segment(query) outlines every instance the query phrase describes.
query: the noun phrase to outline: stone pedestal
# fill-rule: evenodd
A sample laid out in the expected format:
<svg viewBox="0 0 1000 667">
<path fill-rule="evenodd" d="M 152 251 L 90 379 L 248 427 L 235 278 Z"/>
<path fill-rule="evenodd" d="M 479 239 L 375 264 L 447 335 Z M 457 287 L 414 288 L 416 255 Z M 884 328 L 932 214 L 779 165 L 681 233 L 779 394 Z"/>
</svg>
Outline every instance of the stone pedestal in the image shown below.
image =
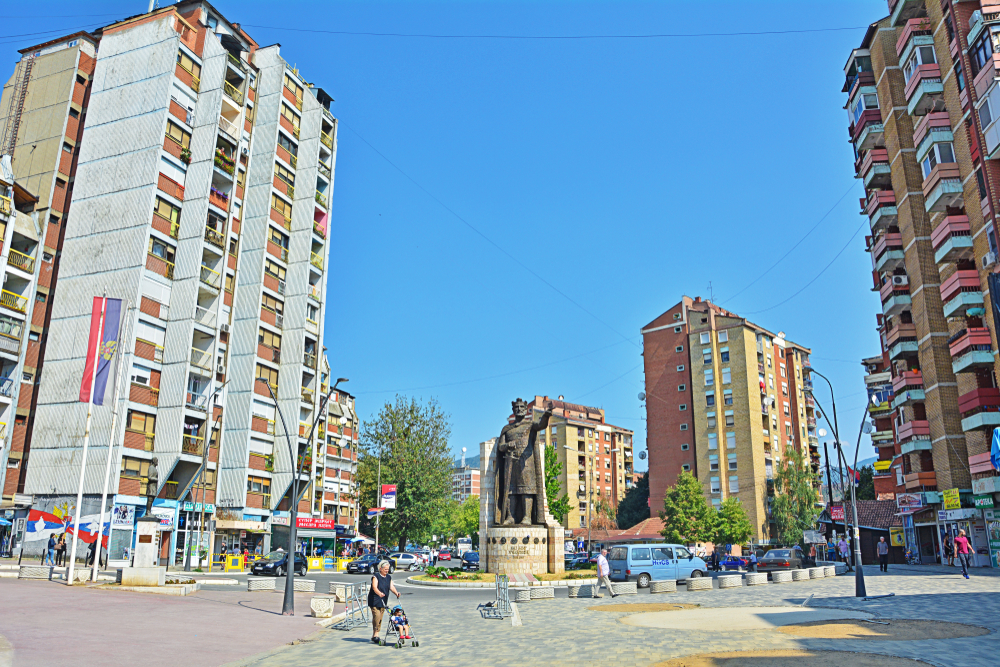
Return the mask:
<svg viewBox="0 0 1000 667">
<path fill-rule="evenodd" d="M 165 586 L 166 567 L 127 567 L 121 569 L 121 586 Z"/>
<path fill-rule="evenodd" d="M 132 564 L 134 568 L 150 568 L 157 567 L 159 563 L 158 544 L 158 535 L 160 523 L 159 519 L 154 516 L 144 516 L 136 521 L 136 543 Z"/>
<path fill-rule="evenodd" d="M 548 572 L 550 531 L 546 526 L 494 526 L 487 529 L 485 547 L 488 572 L 498 574 L 540 574 Z"/>
</svg>

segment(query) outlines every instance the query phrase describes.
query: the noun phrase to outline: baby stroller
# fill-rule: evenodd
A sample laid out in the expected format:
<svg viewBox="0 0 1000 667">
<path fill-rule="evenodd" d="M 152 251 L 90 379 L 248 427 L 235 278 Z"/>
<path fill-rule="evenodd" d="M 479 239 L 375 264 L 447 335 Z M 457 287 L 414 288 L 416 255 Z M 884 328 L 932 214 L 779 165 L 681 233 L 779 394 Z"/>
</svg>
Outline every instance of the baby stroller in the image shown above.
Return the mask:
<svg viewBox="0 0 1000 667">
<path fill-rule="evenodd" d="M 408 625 L 410 632 L 411 646 L 418 647 L 419 643 L 412 634 L 413 630 L 409 622 L 403 609 L 400 605 L 395 605 L 384 620 L 388 621 L 384 637 L 380 643 L 385 646 L 391 643 L 397 649 L 402 648 L 405 644 L 406 638 L 403 634 L 402 627 L 397 625 L 392 620 L 397 610 L 400 611 L 405 621 L 402 625 Z"/>
</svg>

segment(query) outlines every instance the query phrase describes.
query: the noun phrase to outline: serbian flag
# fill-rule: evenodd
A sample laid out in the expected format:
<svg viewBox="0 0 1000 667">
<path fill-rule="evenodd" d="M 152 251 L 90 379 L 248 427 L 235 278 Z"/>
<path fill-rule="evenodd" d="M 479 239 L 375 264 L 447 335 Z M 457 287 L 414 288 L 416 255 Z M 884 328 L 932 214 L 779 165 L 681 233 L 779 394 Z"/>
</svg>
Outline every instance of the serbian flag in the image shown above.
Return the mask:
<svg viewBox="0 0 1000 667">
<path fill-rule="evenodd" d="M 858 486 L 860 483 L 860 472 L 851 468 L 850 466 L 847 466 L 847 469 L 849 476 L 853 481 L 854 486 Z"/>
<path fill-rule="evenodd" d="M 91 544 L 96 541 L 99 525 L 99 517 L 95 515 L 92 517 L 85 517 L 81 518 L 80 527 L 79 540 L 87 544 Z M 110 526 L 110 519 L 104 523 L 104 529 L 101 533 L 102 537 L 102 546 L 106 549 Z M 69 525 L 66 531 L 70 536 L 74 533 L 73 526 Z"/>
<path fill-rule="evenodd" d="M 118 348 L 120 324 L 121 300 L 101 297 L 94 297 L 93 302 L 88 348 L 85 367 L 80 390 L 80 402 L 91 402 L 90 390 L 92 380 L 94 389 L 93 404 L 102 406 L 105 391 L 111 371 L 112 363 Z M 102 326 L 102 304 L 104 313 Z M 96 359 L 96 379 L 95 376 L 95 357 Z"/>
<path fill-rule="evenodd" d="M 380 508 L 372 508 L 367 511 L 367 516 L 369 520 L 375 517 L 379 516 L 383 514 L 386 508 L 378 507 Z"/>
<path fill-rule="evenodd" d="M 66 532 L 67 522 L 71 520 L 71 517 L 61 517 L 51 513 L 35 509 L 31 509 L 28 515 L 26 525 L 25 541 L 32 541 L 46 539 L 53 533 L 61 533 Z"/>
</svg>

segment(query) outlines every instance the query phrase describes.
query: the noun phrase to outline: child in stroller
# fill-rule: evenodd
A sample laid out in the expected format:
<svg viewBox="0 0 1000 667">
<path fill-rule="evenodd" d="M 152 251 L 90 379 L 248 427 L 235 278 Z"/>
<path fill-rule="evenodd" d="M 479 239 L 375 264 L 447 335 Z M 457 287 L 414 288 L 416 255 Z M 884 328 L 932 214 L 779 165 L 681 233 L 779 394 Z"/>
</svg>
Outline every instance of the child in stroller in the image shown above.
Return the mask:
<svg viewBox="0 0 1000 667">
<path fill-rule="evenodd" d="M 391 633 L 396 639 L 392 642 L 396 648 L 401 648 L 405 643 L 406 638 L 412 640 L 412 646 L 417 647 L 419 643 L 413 636 L 404 610 L 399 604 L 392 608 L 387 626 L 385 638 L 381 644 L 386 645 L 390 643 L 389 637 Z"/>
</svg>

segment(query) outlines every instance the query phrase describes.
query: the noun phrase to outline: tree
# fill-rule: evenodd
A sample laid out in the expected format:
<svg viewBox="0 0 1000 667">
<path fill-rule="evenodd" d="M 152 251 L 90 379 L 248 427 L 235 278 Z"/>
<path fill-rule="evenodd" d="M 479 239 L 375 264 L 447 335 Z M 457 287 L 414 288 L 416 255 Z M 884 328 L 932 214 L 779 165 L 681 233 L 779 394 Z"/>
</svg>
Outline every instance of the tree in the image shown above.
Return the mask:
<svg viewBox="0 0 1000 667">
<path fill-rule="evenodd" d="M 467 535 L 471 537 L 474 543 L 478 543 L 478 539 L 480 512 L 479 495 L 471 495 L 466 501 L 462 503 L 458 509 L 455 523 L 456 525 L 456 534 L 463 536 Z"/>
<path fill-rule="evenodd" d="M 716 514 L 716 523 L 714 536 L 712 541 L 716 544 L 743 544 L 749 541 L 753 534 L 753 526 L 739 499 L 732 496 L 723 501 Z"/>
<path fill-rule="evenodd" d="M 678 477 L 674 486 L 668 488 L 664 500 L 664 510 L 659 514 L 665 525 L 661 533 L 667 542 L 684 544 L 698 542 L 710 541 L 713 537 L 715 524 L 715 512 L 708 506 L 700 483 L 691 473 L 682 471 Z"/>
<path fill-rule="evenodd" d="M 558 461 L 558 455 L 554 446 L 550 447 L 544 446 L 544 465 L 545 491 L 548 502 L 548 511 L 558 522 L 562 523 L 570 510 L 569 496 L 565 494 L 559 495 L 562 489 L 560 477 L 564 466 Z"/>
<path fill-rule="evenodd" d="M 623 530 L 631 527 L 650 517 L 649 498 L 649 486 L 648 473 L 646 471 L 632 487 L 627 490 L 625 495 L 618 506 L 617 518 L 618 528 Z"/>
<path fill-rule="evenodd" d="M 860 477 L 860 481 L 856 491 L 856 500 L 876 500 L 877 496 L 874 485 L 874 470 L 872 466 L 863 466 L 858 469 Z"/>
<path fill-rule="evenodd" d="M 362 424 L 359 446 L 360 456 L 358 474 L 361 509 L 379 506 L 378 466 L 381 462 L 381 484 L 396 484 L 396 508 L 385 512 L 381 518 L 380 541 L 388 544 L 397 543 L 401 551 L 411 537 L 426 534 L 432 523 L 450 503 L 452 458 L 449 448 L 450 422 L 434 398 L 423 403 L 415 399 L 397 395 L 392 403 L 387 402 L 375 418 Z M 375 527 L 365 521 L 367 531 Z"/>
<path fill-rule="evenodd" d="M 816 516 L 815 505 L 817 497 L 814 485 L 818 478 L 805 465 L 802 453 L 789 447 L 785 456 L 780 462 L 774 482 L 775 496 L 772 502 L 772 516 L 776 525 L 778 539 L 786 546 L 801 544 L 804 530 L 814 529 Z"/>
<path fill-rule="evenodd" d="M 599 531 L 605 540 L 610 537 L 610 531 L 617 528 L 617 509 L 609 497 L 599 495 L 592 509 L 592 514 L 590 522 L 592 531 Z"/>
</svg>

